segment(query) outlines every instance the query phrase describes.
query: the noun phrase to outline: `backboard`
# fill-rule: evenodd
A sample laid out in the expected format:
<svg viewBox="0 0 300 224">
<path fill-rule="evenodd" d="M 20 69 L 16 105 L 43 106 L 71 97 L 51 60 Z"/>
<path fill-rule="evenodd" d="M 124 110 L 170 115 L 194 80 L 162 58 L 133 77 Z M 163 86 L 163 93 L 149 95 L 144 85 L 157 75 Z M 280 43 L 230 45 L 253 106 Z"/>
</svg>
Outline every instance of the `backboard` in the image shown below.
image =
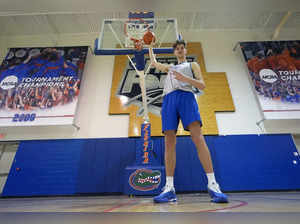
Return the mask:
<svg viewBox="0 0 300 224">
<path fill-rule="evenodd" d="M 154 50 L 155 53 L 172 53 L 173 51 L 171 44 L 175 42 L 178 38 L 177 21 L 175 18 L 129 18 L 124 19 L 107 19 L 103 20 L 101 30 L 99 37 L 95 42 L 95 54 L 100 55 L 116 55 L 133 54 L 135 50 L 134 45 L 134 41 L 131 39 L 142 39 L 145 32 L 149 30 L 155 34 L 156 44 Z M 143 47 L 147 48 L 147 44 Z M 142 50 L 147 52 L 147 49 Z M 170 45 L 166 45 L 167 42 Z"/>
</svg>

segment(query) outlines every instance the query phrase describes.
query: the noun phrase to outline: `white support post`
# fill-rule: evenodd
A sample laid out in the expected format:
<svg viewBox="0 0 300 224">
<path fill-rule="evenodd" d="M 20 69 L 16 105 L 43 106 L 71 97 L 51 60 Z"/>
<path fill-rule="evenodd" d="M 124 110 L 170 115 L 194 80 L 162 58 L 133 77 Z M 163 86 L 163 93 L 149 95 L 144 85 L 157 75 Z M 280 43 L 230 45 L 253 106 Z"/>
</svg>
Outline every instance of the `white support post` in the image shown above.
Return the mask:
<svg viewBox="0 0 300 224">
<path fill-rule="evenodd" d="M 150 123 L 149 122 L 149 117 L 148 112 L 147 99 L 146 90 L 145 79 L 145 75 L 144 71 L 140 71 L 136 70 L 139 76 L 140 80 L 140 86 L 142 94 L 142 101 L 144 112 L 144 117 L 143 115 L 144 122 Z"/>
<path fill-rule="evenodd" d="M 145 84 L 145 75 L 144 71 L 139 71 L 136 67 L 134 63 L 129 55 L 126 55 L 139 76 L 140 80 L 140 86 L 142 94 L 142 102 L 144 110 L 144 117 L 143 115 L 144 122 L 149 122 L 148 110 L 147 103 L 146 87 Z M 119 43 L 122 48 L 124 48 L 124 46 L 118 37 L 116 33 L 110 23 L 109 26 L 114 36 Z M 146 74 L 147 74 L 150 68 L 150 65 L 147 69 Z"/>
</svg>

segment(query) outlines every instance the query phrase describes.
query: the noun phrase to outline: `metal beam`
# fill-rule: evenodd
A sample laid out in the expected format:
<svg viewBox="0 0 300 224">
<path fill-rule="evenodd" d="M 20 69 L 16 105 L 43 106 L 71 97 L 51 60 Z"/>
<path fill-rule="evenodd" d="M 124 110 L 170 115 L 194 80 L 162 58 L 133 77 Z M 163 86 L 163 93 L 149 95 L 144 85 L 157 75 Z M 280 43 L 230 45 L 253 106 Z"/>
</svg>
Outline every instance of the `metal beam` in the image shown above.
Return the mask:
<svg viewBox="0 0 300 224">
<path fill-rule="evenodd" d="M 272 39 L 273 40 L 274 40 L 279 36 L 281 29 L 286 23 L 289 18 L 292 14 L 292 12 L 290 11 L 288 11 L 281 20 L 277 27 L 276 28 L 273 34 Z"/>
<path fill-rule="evenodd" d="M 273 15 L 273 13 L 269 13 L 269 15 L 264 19 L 263 23 L 263 27 L 266 27 L 269 23 L 271 19 L 271 18 Z"/>
<path fill-rule="evenodd" d="M 54 34 L 59 34 L 58 28 L 57 27 L 53 21 L 51 19 L 49 15 L 46 15 L 46 20 L 48 24 L 52 30 Z"/>
<path fill-rule="evenodd" d="M 49 26 L 53 33 L 52 35 L 52 39 L 54 46 L 57 46 L 58 39 L 58 35 L 60 34 L 58 29 L 54 22 L 51 20 L 50 15 L 45 15 L 46 20 Z"/>
<path fill-rule="evenodd" d="M 195 12 L 194 11 L 191 22 L 189 29 L 190 30 L 192 30 L 194 28 L 194 24 L 196 17 L 197 13 Z"/>
<path fill-rule="evenodd" d="M 17 16 L 34 16 L 51 15 L 74 15 L 81 14 L 79 15 L 93 14 L 97 14 L 97 12 L 95 11 L 72 11 L 74 12 L 66 11 L 60 11 L 58 12 L 45 12 L 27 13 L 22 13 L 0 12 L 0 17 Z"/>
</svg>

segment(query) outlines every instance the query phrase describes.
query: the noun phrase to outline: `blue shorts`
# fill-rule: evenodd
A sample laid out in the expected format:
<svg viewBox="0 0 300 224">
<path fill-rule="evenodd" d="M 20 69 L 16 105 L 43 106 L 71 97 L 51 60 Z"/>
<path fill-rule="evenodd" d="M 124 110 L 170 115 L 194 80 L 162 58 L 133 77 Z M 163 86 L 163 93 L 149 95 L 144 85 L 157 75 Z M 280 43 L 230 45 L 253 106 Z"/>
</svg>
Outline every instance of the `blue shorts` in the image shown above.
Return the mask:
<svg viewBox="0 0 300 224">
<path fill-rule="evenodd" d="M 176 90 L 164 96 L 163 101 L 161 114 L 162 118 L 162 131 L 164 132 L 168 130 L 174 130 L 177 132 L 179 121 L 181 119 L 184 129 L 184 130 L 188 131 L 188 125 L 195 121 L 199 121 L 200 126 L 202 126 L 202 123 L 199 111 L 197 102 L 193 93 L 185 91 L 180 90 Z"/>
</svg>

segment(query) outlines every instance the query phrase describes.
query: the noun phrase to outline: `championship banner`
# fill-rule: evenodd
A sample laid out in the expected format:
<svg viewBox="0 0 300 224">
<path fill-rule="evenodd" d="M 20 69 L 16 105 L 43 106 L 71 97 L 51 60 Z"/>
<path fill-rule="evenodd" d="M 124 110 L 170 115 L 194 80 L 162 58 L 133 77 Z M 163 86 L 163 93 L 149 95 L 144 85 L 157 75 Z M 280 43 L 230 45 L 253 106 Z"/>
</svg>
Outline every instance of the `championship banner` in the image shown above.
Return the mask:
<svg viewBox="0 0 300 224">
<path fill-rule="evenodd" d="M 11 48 L 8 53 L 0 68 L 0 127 L 17 126 L 56 125 L 73 125 L 74 121 L 80 86 L 88 50 L 86 45 L 81 47 L 61 47 L 39 48 Z"/>
<path fill-rule="evenodd" d="M 246 61 L 252 83 L 262 111 L 265 119 L 300 119 L 300 41 L 268 41 L 264 42 L 241 42 L 240 44 L 242 52 Z"/>
</svg>

